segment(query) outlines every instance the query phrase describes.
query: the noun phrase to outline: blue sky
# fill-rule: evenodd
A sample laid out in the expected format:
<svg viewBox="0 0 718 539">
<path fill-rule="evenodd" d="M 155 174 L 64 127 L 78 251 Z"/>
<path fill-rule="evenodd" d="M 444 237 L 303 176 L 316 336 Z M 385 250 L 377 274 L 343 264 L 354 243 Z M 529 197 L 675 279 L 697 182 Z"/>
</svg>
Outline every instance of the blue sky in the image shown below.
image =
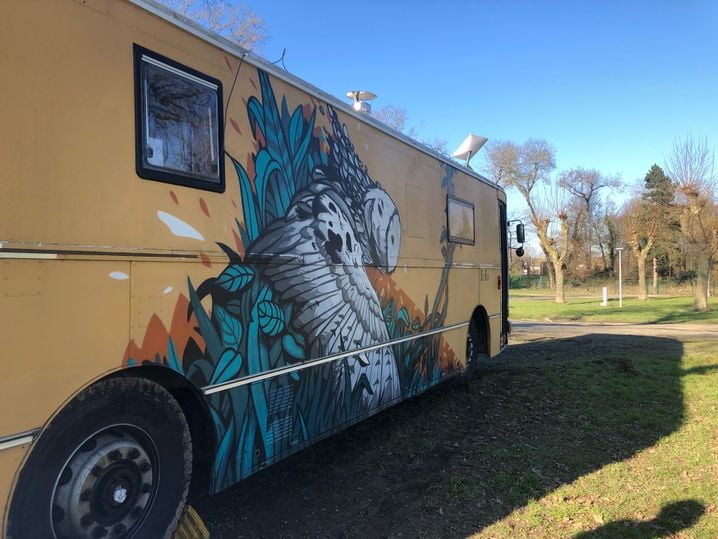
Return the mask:
<svg viewBox="0 0 718 539">
<path fill-rule="evenodd" d="M 452 152 L 469 132 L 521 142 L 530 137 L 543 137 L 555 147 L 559 170 L 579 166 L 621 175 L 628 184 L 642 178 L 654 162 L 662 164 L 675 138 L 691 132 L 718 146 L 718 1 L 614 1 L 578 2 L 496 1 L 464 2 L 278 2 L 253 0 L 244 3 L 266 21 L 269 35 L 259 54 L 275 61 L 286 47 L 285 63 L 288 70 L 337 97 L 352 89 L 366 89 L 380 95 L 373 106 L 395 105 L 404 107 L 423 138 L 445 138 Z"/>
</svg>

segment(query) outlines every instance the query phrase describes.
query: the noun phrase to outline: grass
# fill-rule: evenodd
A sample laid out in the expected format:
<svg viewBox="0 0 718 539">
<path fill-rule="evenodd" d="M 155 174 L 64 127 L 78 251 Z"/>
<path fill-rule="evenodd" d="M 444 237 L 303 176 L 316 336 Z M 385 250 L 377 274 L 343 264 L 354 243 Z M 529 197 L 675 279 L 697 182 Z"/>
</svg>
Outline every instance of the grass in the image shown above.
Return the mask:
<svg viewBox="0 0 718 539">
<path fill-rule="evenodd" d="M 627 323 L 679 323 L 683 322 L 700 323 L 718 323 L 718 311 L 715 307 L 715 298 L 709 298 L 710 311 L 704 312 L 692 311 L 693 299 L 689 297 L 653 297 L 646 301 L 640 301 L 635 298 L 625 298 L 621 308 L 617 299 L 608 300 L 608 306 L 602 307 L 600 298 L 569 298 L 566 304 L 558 304 L 552 299 L 538 299 L 512 293 L 510 300 L 510 317 L 515 320 L 534 320 L 571 321 Z"/>
<path fill-rule="evenodd" d="M 516 434 L 510 454 L 503 452 L 499 441 L 487 451 L 499 471 L 493 473 L 473 502 L 486 506 L 488 499 L 501 492 L 497 501 L 507 507 L 506 516 L 479 530 L 474 537 L 718 537 L 718 360 L 715 341 L 698 341 L 681 344 L 668 339 L 624 337 L 618 352 L 610 353 L 590 338 L 581 344 L 588 350 L 565 359 L 548 359 L 546 343 L 529 343 L 508 369 L 491 361 L 483 382 L 498 392 L 498 407 L 491 421 L 512 424 Z M 479 478 L 465 477 L 448 491 L 469 495 L 473 491 L 462 487 Z M 505 399 L 499 381 L 508 377 L 511 382 L 511 399 Z"/>
</svg>

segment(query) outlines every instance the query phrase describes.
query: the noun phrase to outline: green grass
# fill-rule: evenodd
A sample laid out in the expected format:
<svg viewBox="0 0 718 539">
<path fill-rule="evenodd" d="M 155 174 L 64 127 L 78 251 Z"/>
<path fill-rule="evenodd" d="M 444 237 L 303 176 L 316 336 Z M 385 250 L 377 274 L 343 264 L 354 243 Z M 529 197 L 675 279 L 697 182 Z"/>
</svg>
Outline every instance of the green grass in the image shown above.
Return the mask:
<svg viewBox="0 0 718 539">
<path fill-rule="evenodd" d="M 640 301 L 635 298 L 626 298 L 623 302 L 623 307 L 619 307 L 619 300 L 609 300 L 608 306 L 602 307 L 600 298 L 569 298 L 566 304 L 558 304 L 552 299 L 538 299 L 525 296 L 512 294 L 510 301 L 510 318 L 514 320 L 534 320 L 571 321 L 629 323 L 718 323 L 718 311 L 714 297 L 709 299 L 710 310 L 706 312 L 692 311 L 693 299 L 689 297 L 653 297 L 646 301 Z"/>
<path fill-rule="evenodd" d="M 489 410 L 488 425 L 502 425 L 511 432 L 510 452 L 505 452 L 506 435 L 492 433 L 484 453 L 489 462 L 483 476 L 470 474 L 452 482 L 449 492 L 469 501 L 485 493 L 483 504 L 498 502 L 506 508 L 505 516 L 478 530 L 475 537 L 718 537 L 718 357 L 715 340 L 680 343 L 676 340 L 632 336 L 612 337 L 612 341 L 595 336 L 519 344 L 507 363 L 493 359 L 483 372 L 484 390 L 492 395 L 495 404 Z M 484 490 L 466 487 L 478 483 Z"/>
</svg>

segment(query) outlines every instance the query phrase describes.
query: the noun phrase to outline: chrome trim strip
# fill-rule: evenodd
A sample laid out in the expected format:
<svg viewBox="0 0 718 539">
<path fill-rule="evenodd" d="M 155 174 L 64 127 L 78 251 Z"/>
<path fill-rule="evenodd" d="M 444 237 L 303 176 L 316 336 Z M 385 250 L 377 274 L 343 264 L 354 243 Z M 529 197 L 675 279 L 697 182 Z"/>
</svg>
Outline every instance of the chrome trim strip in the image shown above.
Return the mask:
<svg viewBox="0 0 718 539">
<path fill-rule="evenodd" d="M 286 82 L 324 101 L 345 113 L 395 138 L 436 159 L 445 163 L 479 181 L 492 187 L 498 191 L 505 193 L 504 187 L 500 186 L 469 168 L 441 154 L 365 114 L 354 111 L 350 105 L 331 95 L 302 79 L 286 71 L 281 70 L 268 61 L 220 36 L 154 0 L 126 0 L 132 4 L 172 24 L 214 46 L 261 69 Z"/>
<path fill-rule="evenodd" d="M 491 315 L 490 314 L 489 319 L 493 319 L 501 316 L 501 313 L 499 313 L 497 314 Z"/>
<path fill-rule="evenodd" d="M 31 443 L 39 432 L 41 430 L 38 428 L 31 430 L 7 436 L 0 437 L 0 450 L 8 449 L 14 447 Z"/>
<path fill-rule="evenodd" d="M 44 253 L 22 252 L 6 252 L 0 251 L 0 259 L 57 259 L 57 253 Z"/>
<path fill-rule="evenodd" d="M 205 395 L 209 395 L 260 381 L 277 376 L 288 374 L 297 371 L 345 358 L 401 343 L 458 329 L 469 325 L 469 321 L 467 321 L 400 338 L 370 346 L 336 354 L 283 367 L 273 369 L 265 372 L 218 384 L 203 387 L 202 391 Z"/>
</svg>

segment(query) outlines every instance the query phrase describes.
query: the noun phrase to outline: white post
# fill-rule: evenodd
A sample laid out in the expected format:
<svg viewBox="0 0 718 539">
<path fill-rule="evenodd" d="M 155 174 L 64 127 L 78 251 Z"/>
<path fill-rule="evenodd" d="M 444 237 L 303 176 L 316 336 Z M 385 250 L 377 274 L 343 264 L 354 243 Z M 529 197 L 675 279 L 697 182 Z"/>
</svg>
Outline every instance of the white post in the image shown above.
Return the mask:
<svg viewBox="0 0 718 539">
<path fill-rule="evenodd" d="M 619 255 L 619 307 L 623 308 L 622 307 L 622 252 L 623 248 L 617 248 L 616 250 L 618 251 Z"/>
<path fill-rule="evenodd" d="M 607 287 L 603 287 L 602 291 L 603 293 L 603 300 L 601 304 L 601 306 L 607 306 L 607 302 L 608 296 Z"/>
</svg>

